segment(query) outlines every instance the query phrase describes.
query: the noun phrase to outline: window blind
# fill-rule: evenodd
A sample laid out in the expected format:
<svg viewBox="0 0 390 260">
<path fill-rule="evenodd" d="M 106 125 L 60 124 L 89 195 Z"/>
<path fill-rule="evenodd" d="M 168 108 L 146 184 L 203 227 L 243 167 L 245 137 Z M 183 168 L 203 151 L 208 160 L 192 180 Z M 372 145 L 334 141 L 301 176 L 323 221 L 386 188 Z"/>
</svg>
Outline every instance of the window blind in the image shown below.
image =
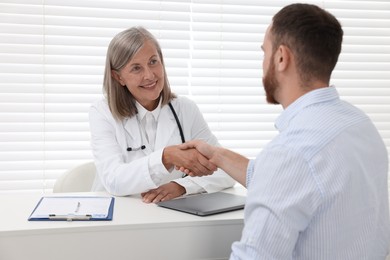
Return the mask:
<svg viewBox="0 0 390 260">
<path fill-rule="evenodd" d="M 0 4 L 0 193 L 25 191 L 38 192 L 50 192 L 57 177 L 67 169 L 85 161 L 92 159 L 88 119 L 88 108 L 93 101 L 102 97 L 102 85 L 105 56 L 108 44 L 114 35 L 131 26 L 142 25 L 151 31 L 160 41 L 163 50 L 168 75 L 172 88 L 177 94 L 189 97 L 197 103 L 210 127 L 224 146 L 253 159 L 277 133 L 273 123 L 283 108 L 266 103 L 262 83 L 262 53 L 260 48 L 267 27 L 276 12 L 293 1 L 227 0 L 179 0 L 175 1 L 93 0 L 3 0 Z M 306 1 L 323 7 L 335 15 L 342 23 L 345 34 L 342 53 L 332 78 L 342 98 L 354 104 L 366 112 L 373 120 L 389 149 L 390 145 L 390 4 L 386 1 L 325 1 Z"/>
</svg>

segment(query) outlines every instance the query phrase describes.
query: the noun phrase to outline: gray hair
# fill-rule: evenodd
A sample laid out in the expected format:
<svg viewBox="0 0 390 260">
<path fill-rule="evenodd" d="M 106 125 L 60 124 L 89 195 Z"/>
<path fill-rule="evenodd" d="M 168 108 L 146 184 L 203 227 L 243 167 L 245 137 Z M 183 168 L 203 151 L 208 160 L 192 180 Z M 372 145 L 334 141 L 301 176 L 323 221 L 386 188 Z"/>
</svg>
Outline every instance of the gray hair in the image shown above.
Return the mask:
<svg viewBox="0 0 390 260">
<path fill-rule="evenodd" d="M 162 106 L 168 103 L 176 96 L 171 91 L 169 82 L 167 76 L 161 48 L 157 40 L 149 31 L 142 27 L 132 27 L 117 34 L 111 41 L 108 47 L 106 59 L 103 86 L 103 91 L 107 99 L 110 110 L 116 120 L 121 120 L 126 117 L 133 117 L 137 112 L 135 104 L 135 99 L 128 89 L 120 85 L 112 76 L 112 71 L 120 71 L 133 57 L 140 49 L 146 41 L 152 42 L 156 48 L 163 67 L 164 75 L 164 85 L 161 93 L 162 101 Z"/>
</svg>

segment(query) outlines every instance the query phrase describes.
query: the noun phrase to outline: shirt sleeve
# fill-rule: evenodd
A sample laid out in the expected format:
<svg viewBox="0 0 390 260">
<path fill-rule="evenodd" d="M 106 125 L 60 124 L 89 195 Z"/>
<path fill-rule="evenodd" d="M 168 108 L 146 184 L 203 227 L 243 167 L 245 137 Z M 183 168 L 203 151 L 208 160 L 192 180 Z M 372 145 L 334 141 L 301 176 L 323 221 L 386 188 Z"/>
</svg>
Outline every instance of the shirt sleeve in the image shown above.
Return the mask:
<svg viewBox="0 0 390 260">
<path fill-rule="evenodd" d="M 266 149 L 257 157 L 255 161 L 249 164 L 247 173 L 249 186 L 248 187 L 247 200 L 245 210 L 245 226 L 243 231 L 241 241 L 233 243 L 232 250 L 231 259 L 292 259 L 293 251 L 298 238 L 299 233 L 304 231 L 315 212 L 321 200 L 321 196 L 310 167 L 307 162 L 300 154 L 295 151 L 288 151 L 279 147 Z"/>
<path fill-rule="evenodd" d="M 248 164 L 246 176 L 246 186 L 248 190 L 253 174 L 254 170 L 254 165 L 255 161 L 254 160 L 250 160 Z"/>
<path fill-rule="evenodd" d="M 205 189 L 204 189 L 193 181 L 192 180 L 190 177 L 184 177 L 186 178 L 177 179 L 173 181 L 175 182 L 182 186 L 186 189 L 186 195 L 194 194 L 199 193 L 205 192 Z"/>
<path fill-rule="evenodd" d="M 162 175 L 166 175 L 171 173 L 169 172 L 172 172 L 173 168 L 168 170 L 167 170 L 162 162 L 162 159 L 163 149 L 159 149 L 150 154 L 149 157 L 148 164 L 150 176 L 153 181 L 156 185 L 162 182 Z"/>
</svg>

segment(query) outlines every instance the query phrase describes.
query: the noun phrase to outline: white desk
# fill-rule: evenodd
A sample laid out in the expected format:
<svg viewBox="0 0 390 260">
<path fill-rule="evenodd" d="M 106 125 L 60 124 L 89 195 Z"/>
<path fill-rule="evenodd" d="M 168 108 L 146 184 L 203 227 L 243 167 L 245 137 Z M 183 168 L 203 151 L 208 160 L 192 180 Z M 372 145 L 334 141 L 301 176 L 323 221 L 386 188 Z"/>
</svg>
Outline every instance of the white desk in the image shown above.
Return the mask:
<svg viewBox="0 0 390 260">
<path fill-rule="evenodd" d="M 12 194 L 9 195 L 0 195 L 0 260 L 7 260 L 76 260 L 80 259 L 87 260 L 91 259 L 118 260 L 124 259 L 129 260 L 162 260 L 227 259 L 230 254 L 232 242 L 239 240 L 243 226 L 243 210 L 203 217 L 188 214 L 163 208 L 153 204 L 144 204 L 139 197 L 115 197 L 114 215 L 112 221 L 76 221 L 72 222 L 60 221 L 26 221 L 42 195 Z M 245 190 L 241 187 L 236 187 L 227 191 L 245 196 Z M 53 194 L 57 195 L 108 195 L 103 193 Z"/>
</svg>

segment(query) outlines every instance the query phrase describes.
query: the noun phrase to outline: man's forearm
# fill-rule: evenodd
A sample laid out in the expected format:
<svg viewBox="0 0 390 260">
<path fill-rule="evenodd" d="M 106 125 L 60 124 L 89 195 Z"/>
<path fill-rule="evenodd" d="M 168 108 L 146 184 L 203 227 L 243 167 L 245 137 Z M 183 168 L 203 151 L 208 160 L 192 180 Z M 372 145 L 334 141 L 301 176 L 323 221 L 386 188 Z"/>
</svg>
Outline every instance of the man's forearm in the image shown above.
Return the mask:
<svg viewBox="0 0 390 260">
<path fill-rule="evenodd" d="M 239 154 L 227 149 L 220 147 L 218 147 L 216 152 L 211 160 L 211 162 L 215 164 L 222 169 L 234 179 L 238 182 L 244 186 L 246 186 L 246 175 L 249 159 Z"/>
</svg>

